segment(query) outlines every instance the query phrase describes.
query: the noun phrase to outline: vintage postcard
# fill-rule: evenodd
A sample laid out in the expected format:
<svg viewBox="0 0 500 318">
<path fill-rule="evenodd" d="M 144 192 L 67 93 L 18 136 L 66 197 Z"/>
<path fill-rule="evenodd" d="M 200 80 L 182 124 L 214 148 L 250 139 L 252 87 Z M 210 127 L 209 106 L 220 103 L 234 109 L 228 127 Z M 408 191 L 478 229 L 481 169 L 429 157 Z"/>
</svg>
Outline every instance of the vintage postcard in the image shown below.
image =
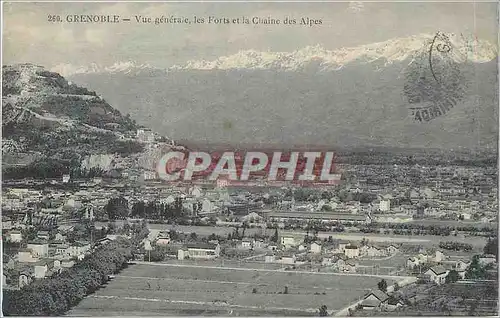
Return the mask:
<svg viewBox="0 0 500 318">
<path fill-rule="evenodd" d="M 498 316 L 498 141 L 499 137 L 498 2 L 238 2 L 88 2 L 13 2 L 2 2 L 2 176 L 1 199 L 2 233 L 2 311 L 5 316 L 397 316 Z"/>
</svg>

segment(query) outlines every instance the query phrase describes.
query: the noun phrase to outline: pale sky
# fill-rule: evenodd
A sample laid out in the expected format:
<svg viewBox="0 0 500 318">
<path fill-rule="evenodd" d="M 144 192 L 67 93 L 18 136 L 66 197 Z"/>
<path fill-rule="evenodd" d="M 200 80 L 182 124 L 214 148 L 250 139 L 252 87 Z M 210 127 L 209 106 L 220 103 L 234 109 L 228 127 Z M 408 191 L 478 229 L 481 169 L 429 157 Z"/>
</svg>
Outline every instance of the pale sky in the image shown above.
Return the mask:
<svg viewBox="0 0 500 318">
<path fill-rule="evenodd" d="M 493 3 L 363 3 L 355 2 L 333 3 L 114 3 L 4 3 L 3 26 L 3 64 L 30 62 L 50 68 L 59 64 L 87 65 L 94 63 L 106 67 L 118 61 L 133 61 L 150 64 L 157 67 L 167 67 L 194 59 L 211 59 L 249 49 L 265 51 L 293 51 L 309 45 L 320 45 L 327 49 L 334 49 L 384 41 L 396 37 L 404 37 L 424 33 L 447 32 L 462 33 L 497 43 L 497 3 Z M 218 17 L 237 18 L 243 16 L 250 17 L 270 17 L 282 20 L 286 17 L 321 19 L 322 25 L 310 27 L 303 26 L 231 25 L 153 25 L 139 25 L 134 22 L 134 15 L 148 16 L 153 18 L 162 16 L 207 17 L 211 15 Z M 47 22 L 48 16 L 57 14 L 64 18 L 69 14 L 117 14 L 123 17 L 129 17 L 133 21 L 114 24 L 76 24 Z"/>
</svg>

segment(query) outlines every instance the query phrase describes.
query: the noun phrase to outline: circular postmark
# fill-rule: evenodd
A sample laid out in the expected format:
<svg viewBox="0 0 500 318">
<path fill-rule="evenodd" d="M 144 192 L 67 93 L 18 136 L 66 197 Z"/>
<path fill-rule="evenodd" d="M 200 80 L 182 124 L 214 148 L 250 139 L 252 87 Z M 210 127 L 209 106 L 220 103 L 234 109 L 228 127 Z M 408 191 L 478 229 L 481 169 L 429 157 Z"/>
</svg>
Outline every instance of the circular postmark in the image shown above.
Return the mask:
<svg viewBox="0 0 500 318">
<path fill-rule="evenodd" d="M 427 122 L 444 115 L 452 109 L 460 101 L 464 98 L 466 85 L 461 54 L 447 35 L 441 32 L 437 32 L 433 38 L 426 42 L 422 50 L 405 70 L 405 75 L 404 94 L 410 106 L 411 114 L 416 121 L 423 122 Z"/>
</svg>

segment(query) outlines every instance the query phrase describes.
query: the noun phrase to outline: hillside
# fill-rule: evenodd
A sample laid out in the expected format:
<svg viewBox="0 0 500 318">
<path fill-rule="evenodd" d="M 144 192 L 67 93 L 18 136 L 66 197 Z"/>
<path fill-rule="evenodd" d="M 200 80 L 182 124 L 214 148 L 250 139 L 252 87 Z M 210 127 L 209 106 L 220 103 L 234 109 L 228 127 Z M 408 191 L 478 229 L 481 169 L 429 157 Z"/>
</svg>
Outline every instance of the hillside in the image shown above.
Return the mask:
<svg viewBox="0 0 500 318">
<path fill-rule="evenodd" d="M 2 67 L 3 80 L 2 109 L 3 172 L 10 176 L 15 176 L 14 166 L 21 169 L 42 163 L 51 163 L 67 172 L 68 169 L 78 167 L 84 159 L 92 155 L 104 154 L 117 155 L 142 152 L 143 146 L 130 137 L 134 136 L 137 125 L 129 116 L 124 116 L 117 110 L 113 108 L 102 98 L 93 92 L 69 82 L 59 74 L 47 71 L 43 67 L 30 64 L 11 65 Z"/>
</svg>

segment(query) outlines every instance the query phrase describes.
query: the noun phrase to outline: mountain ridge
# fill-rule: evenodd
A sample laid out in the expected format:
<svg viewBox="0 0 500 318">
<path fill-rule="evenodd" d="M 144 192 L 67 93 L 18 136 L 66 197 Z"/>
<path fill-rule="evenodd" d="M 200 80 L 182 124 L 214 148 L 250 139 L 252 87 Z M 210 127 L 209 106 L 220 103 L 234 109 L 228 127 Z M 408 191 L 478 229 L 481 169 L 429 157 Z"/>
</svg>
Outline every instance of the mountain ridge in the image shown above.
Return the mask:
<svg viewBox="0 0 500 318">
<path fill-rule="evenodd" d="M 278 52 L 251 50 L 242 50 L 230 55 L 222 56 L 212 60 L 190 60 L 183 64 L 162 68 L 154 67 L 147 63 L 142 64 L 134 61 L 117 62 L 109 66 L 101 66 L 94 64 L 87 66 L 76 66 L 69 64 L 58 64 L 51 69 L 67 76 L 94 73 L 120 73 L 134 75 L 144 72 L 168 73 L 183 70 L 233 70 L 237 69 L 262 70 L 297 71 L 305 68 L 311 64 L 319 64 L 318 71 L 333 71 L 338 70 L 352 63 L 358 62 L 371 63 L 380 60 L 386 66 L 393 63 L 413 58 L 428 50 L 431 44 L 437 47 L 448 45 L 452 49 L 448 54 L 457 62 L 485 63 L 494 59 L 498 53 L 494 45 L 484 40 L 455 35 L 444 35 L 420 34 L 414 36 L 391 39 L 386 41 L 352 47 L 328 50 L 319 45 L 309 46 L 290 52 Z"/>
<path fill-rule="evenodd" d="M 458 81 L 468 85 L 461 98 L 447 114 L 427 123 L 417 123 L 412 117 L 410 108 L 419 106 L 410 102 L 406 86 L 410 87 L 410 92 L 425 91 L 425 85 L 436 85 L 436 80 L 432 77 L 428 56 L 425 52 L 420 56 L 387 65 L 380 61 L 371 63 L 352 63 L 342 69 L 331 72 L 318 72 L 319 65 L 314 65 L 299 71 L 250 70 L 179 70 L 165 75 L 161 73 L 148 73 L 131 76 L 120 74 L 86 74 L 70 77 L 75 81 L 93 89 L 97 89 L 122 111 L 129 113 L 139 122 L 177 140 L 189 140 L 204 143 L 246 144 L 250 143 L 297 144 L 329 144 L 337 146 L 371 146 L 472 148 L 496 147 L 498 130 L 497 118 L 498 114 L 496 60 L 485 63 L 464 63 L 460 64 L 435 61 L 434 69 L 437 80 L 447 79 L 454 74 L 446 68 L 458 67 L 464 78 Z M 419 67 L 427 79 L 427 84 L 419 87 Z"/>
</svg>

